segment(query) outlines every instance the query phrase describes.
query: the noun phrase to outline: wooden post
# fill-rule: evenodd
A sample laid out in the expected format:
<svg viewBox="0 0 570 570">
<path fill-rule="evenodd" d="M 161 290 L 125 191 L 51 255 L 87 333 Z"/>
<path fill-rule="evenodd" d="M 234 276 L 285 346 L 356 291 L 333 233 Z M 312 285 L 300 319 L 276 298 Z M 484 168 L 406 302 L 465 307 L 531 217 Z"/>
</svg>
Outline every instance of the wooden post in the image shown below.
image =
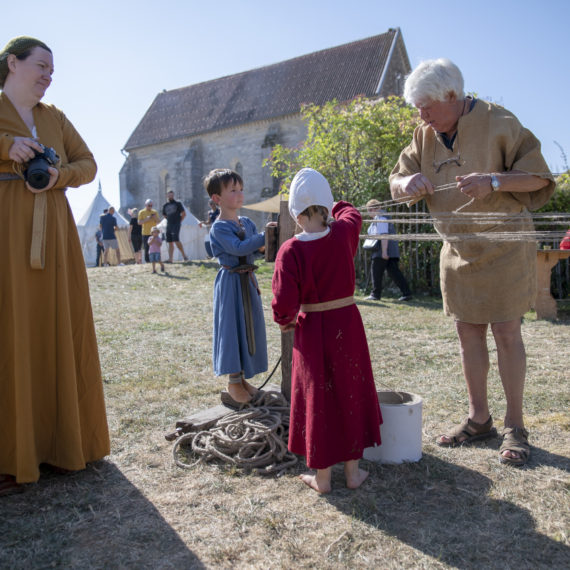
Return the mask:
<svg viewBox="0 0 570 570">
<path fill-rule="evenodd" d="M 570 250 L 537 250 L 537 295 L 534 306 L 537 315 L 537 319 L 547 319 L 556 320 L 557 316 L 557 308 L 555 299 L 550 295 L 551 272 L 552 268 L 561 260 L 570 256 Z"/>
<path fill-rule="evenodd" d="M 282 376 L 281 387 L 281 391 L 289 402 L 291 399 L 291 384 L 292 358 L 294 335 L 294 331 L 285 333 L 281 333 L 281 370 Z M 289 213 L 288 206 L 288 201 L 280 201 L 279 227 L 278 246 L 279 246 L 296 233 L 296 224 Z"/>
</svg>

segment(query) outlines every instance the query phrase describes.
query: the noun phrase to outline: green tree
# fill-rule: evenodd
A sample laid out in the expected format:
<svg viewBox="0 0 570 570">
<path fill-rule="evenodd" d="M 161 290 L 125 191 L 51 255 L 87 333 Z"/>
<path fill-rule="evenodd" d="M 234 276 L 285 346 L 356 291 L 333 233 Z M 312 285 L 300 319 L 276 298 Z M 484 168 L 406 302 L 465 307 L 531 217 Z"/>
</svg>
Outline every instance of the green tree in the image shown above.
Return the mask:
<svg viewBox="0 0 570 570">
<path fill-rule="evenodd" d="M 385 200 L 390 198 L 388 177 L 402 149 L 410 142 L 413 132 L 419 121 L 416 111 L 398 97 L 371 100 L 360 97 L 347 103 L 329 102 L 321 106 L 309 105 L 302 108 L 302 115 L 308 127 L 307 139 L 298 148 L 289 148 L 279 145 L 274 148 L 270 157 L 265 163 L 271 166 L 273 176 L 282 179 L 282 192 L 287 190 L 295 173 L 302 167 L 312 167 L 322 173 L 330 183 L 335 200 L 346 200 L 360 207 L 370 198 Z"/>
<path fill-rule="evenodd" d="M 553 195 L 546 205 L 540 208 L 537 212 L 542 213 L 556 212 L 561 213 L 565 213 L 570 212 L 570 170 L 559 175 L 556 179 L 556 187 Z M 544 230 L 553 230 L 553 226 L 541 226 L 539 222 L 536 225 L 537 229 Z M 565 226 L 561 226 L 558 230 L 566 230 Z"/>
<path fill-rule="evenodd" d="M 305 142 L 294 149 L 278 145 L 274 148 L 270 157 L 265 164 L 270 165 L 274 177 L 281 179 L 281 192 L 287 192 L 293 177 L 298 170 L 304 167 L 312 167 L 322 173 L 329 181 L 335 200 L 346 200 L 361 208 L 369 199 L 374 198 L 383 201 L 390 199 L 389 176 L 403 148 L 410 142 L 415 128 L 420 122 L 417 111 L 398 97 L 390 97 L 386 99 L 368 99 L 359 97 L 347 103 L 330 102 L 323 105 L 308 105 L 302 108 L 302 115 L 307 125 L 308 133 Z M 368 281 L 366 257 L 361 250 L 356 260 L 356 276 L 363 288 Z M 425 287 L 426 278 L 420 272 L 418 263 L 413 263 L 413 274 L 407 270 L 408 278 L 412 277 L 412 286 Z M 411 247 L 402 248 L 402 259 L 407 265 L 411 254 Z M 430 260 L 425 260 L 430 267 Z"/>
</svg>

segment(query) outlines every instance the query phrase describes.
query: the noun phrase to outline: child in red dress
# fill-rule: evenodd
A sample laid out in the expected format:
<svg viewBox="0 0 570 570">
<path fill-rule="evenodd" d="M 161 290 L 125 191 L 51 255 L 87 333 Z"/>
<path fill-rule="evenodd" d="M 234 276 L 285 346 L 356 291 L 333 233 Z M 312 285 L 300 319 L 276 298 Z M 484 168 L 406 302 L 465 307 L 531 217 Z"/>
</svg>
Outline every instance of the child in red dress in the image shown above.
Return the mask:
<svg viewBox="0 0 570 570">
<path fill-rule="evenodd" d="M 369 474 L 358 466 L 364 448 L 379 444 L 381 417 L 363 323 L 353 297 L 355 285 L 354 257 L 357 248 L 362 220 L 359 212 L 348 202 L 338 202 L 333 208 L 333 199 L 329 184 L 321 174 L 312 169 L 304 168 L 296 174 L 291 185 L 289 203 L 289 212 L 304 231 L 284 243 L 277 254 L 273 284 L 274 297 L 272 304 L 274 319 L 283 331 L 294 330 L 289 448 L 294 453 L 305 456 L 308 467 L 317 471 L 301 475 L 301 480 L 322 494 L 330 491 L 332 466 L 343 461 L 347 487 L 358 488 Z M 327 224 L 330 211 L 335 221 Z"/>
</svg>

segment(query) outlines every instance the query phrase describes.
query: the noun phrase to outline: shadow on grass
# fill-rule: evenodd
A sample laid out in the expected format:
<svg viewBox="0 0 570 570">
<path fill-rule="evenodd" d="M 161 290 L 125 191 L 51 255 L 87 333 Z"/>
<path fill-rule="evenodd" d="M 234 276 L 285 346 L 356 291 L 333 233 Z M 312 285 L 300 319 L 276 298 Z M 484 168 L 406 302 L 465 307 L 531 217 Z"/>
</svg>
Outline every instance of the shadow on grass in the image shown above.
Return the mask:
<svg viewBox="0 0 570 570">
<path fill-rule="evenodd" d="M 522 469 L 526 470 L 535 469 L 541 467 L 552 467 L 570 474 L 570 459 L 567 457 L 551 453 L 543 449 L 531 445 L 531 453 L 529 461 Z"/>
<path fill-rule="evenodd" d="M 157 510 L 121 472 L 115 465 L 106 461 L 100 461 L 88 466 L 86 470 L 65 475 L 43 472 L 38 484 L 24 485 L 24 493 L 0 498 L 0 568 L 164 568 L 204 568 L 203 564 L 188 548 Z"/>
<path fill-rule="evenodd" d="M 189 260 L 181 263 L 185 266 L 194 266 L 215 269 L 220 267 L 218 261 L 214 259 L 212 260 Z"/>
<path fill-rule="evenodd" d="M 532 445 L 532 434 L 531 432 L 530 443 L 530 456 L 527 463 L 522 466 L 518 466 L 506 465 L 505 468 L 510 468 L 523 471 L 526 470 L 531 470 L 543 467 L 550 467 L 561 470 L 566 473 L 570 473 L 570 458 L 560 455 L 554 454 L 536 446 Z M 473 445 L 484 445 L 491 449 L 495 449 L 498 454 L 502 441 L 502 436 L 499 435 L 498 437 L 486 440 L 485 442 L 477 442 Z M 501 430 L 498 428 L 499 434 Z"/>
<path fill-rule="evenodd" d="M 163 277 L 170 279 L 181 280 L 185 280 L 187 281 L 191 279 L 189 278 L 184 276 L 178 275 L 174 275 L 168 272 L 164 272 L 166 273 L 159 273 L 158 276 Z"/>
<path fill-rule="evenodd" d="M 416 307 L 441 312 L 443 309 L 443 303 L 441 298 L 422 296 L 413 296 L 411 300 L 407 301 L 398 301 L 398 297 L 385 296 L 384 295 L 380 301 L 367 300 L 366 297 L 361 298 L 356 296 L 357 305 L 361 306 L 380 307 L 385 307 L 387 303 L 411 307 Z"/>
<path fill-rule="evenodd" d="M 365 298 L 363 299 L 356 298 L 356 303 L 358 306 L 373 307 L 386 307 L 387 305 L 381 301 L 379 300 L 369 300 Z"/>
<path fill-rule="evenodd" d="M 492 480 L 480 473 L 467 468 L 446 462 L 432 455 L 425 454 L 420 462 L 397 465 L 362 464 L 370 471 L 370 478 L 355 492 L 339 489 L 325 498 L 338 509 L 391 536 L 435 559 L 456 568 L 554 568 L 565 567 L 570 559 L 570 548 L 537 532 L 532 514 L 527 510 L 509 501 L 493 499 L 490 495 Z M 338 472 L 339 482 L 332 481 L 335 490 L 343 485 L 342 473 Z"/>
</svg>

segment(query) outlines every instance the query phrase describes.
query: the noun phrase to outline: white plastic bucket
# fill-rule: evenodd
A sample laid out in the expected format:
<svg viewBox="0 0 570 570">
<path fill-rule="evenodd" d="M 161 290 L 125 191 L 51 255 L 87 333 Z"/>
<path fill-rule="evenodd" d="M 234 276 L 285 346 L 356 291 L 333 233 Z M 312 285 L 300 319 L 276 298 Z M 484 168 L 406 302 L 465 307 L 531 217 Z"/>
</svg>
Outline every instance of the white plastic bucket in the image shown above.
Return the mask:
<svg viewBox="0 0 570 570">
<path fill-rule="evenodd" d="M 417 395 L 404 392 L 378 391 L 378 398 L 383 419 L 383 423 L 380 427 L 382 442 L 380 446 L 366 448 L 363 454 L 364 458 L 375 462 L 398 464 L 404 462 L 418 462 L 422 456 L 422 398 Z"/>
</svg>

